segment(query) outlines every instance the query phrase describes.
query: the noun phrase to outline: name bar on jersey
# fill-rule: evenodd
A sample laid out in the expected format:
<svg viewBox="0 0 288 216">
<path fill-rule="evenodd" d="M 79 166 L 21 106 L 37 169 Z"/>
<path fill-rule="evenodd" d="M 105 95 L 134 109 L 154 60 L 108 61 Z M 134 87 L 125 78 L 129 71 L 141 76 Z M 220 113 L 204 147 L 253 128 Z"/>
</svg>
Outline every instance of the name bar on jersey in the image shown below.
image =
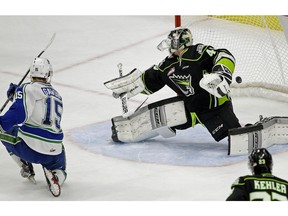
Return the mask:
<svg viewBox="0 0 288 216">
<path fill-rule="evenodd" d="M 286 190 L 286 186 L 287 185 L 276 182 L 272 181 L 265 181 L 261 180 L 263 181 L 254 180 L 254 187 L 255 189 L 264 190 L 270 189 L 275 190 L 281 193 L 285 194 L 287 193 Z"/>
<path fill-rule="evenodd" d="M 61 100 L 62 100 L 62 98 L 56 90 L 52 88 L 48 87 L 43 87 L 41 88 L 44 94 L 48 96 L 53 96 Z"/>
</svg>

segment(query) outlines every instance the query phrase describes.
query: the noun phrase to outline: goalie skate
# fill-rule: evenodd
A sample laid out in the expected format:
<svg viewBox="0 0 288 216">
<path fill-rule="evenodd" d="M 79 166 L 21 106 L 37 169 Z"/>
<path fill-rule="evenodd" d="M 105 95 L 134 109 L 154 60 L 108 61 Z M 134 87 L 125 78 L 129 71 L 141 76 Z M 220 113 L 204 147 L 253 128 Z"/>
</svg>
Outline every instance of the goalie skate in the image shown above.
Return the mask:
<svg viewBox="0 0 288 216">
<path fill-rule="evenodd" d="M 52 194 L 55 198 L 56 197 L 60 196 L 61 192 L 61 188 L 59 184 L 57 176 L 50 170 L 47 170 L 47 169 L 43 167 L 44 172 L 48 186 L 49 190 Z"/>
</svg>

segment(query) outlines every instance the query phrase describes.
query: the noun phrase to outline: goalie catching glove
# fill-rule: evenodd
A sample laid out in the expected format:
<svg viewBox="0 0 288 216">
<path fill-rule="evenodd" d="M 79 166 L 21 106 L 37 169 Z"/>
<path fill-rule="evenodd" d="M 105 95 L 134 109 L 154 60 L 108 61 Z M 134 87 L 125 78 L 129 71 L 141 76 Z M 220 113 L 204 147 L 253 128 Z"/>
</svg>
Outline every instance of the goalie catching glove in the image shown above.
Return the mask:
<svg viewBox="0 0 288 216">
<path fill-rule="evenodd" d="M 232 78 L 232 74 L 228 68 L 223 65 L 215 65 L 212 70 L 212 73 L 204 74 L 202 79 L 200 80 L 199 84 L 201 88 L 202 88 L 211 94 L 219 98 L 220 98 L 230 93 L 230 86 Z"/>
<path fill-rule="evenodd" d="M 113 97 L 117 98 L 121 97 L 126 94 L 128 99 L 144 91 L 145 87 L 143 82 L 141 78 L 142 73 L 141 71 L 137 69 L 133 69 L 131 72 L 124 76 L 119 77 L 106 82 L 104 84 L 107 88 L 113 91 Z"/>
</svg>

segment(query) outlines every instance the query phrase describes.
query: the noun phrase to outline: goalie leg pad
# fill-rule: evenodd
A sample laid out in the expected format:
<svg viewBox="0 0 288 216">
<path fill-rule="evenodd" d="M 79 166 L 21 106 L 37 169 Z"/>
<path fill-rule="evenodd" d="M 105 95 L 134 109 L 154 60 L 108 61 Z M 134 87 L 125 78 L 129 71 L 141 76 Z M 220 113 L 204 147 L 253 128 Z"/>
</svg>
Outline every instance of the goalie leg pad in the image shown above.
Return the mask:
<svg viewBox="0 0 288 216">
<path fill-rule="evenodd" d="M 229 130 L 229 142 L 228 155 L 243 155 L 251 153 L 254 148 L 267 148 L 275 144 L 288 144 L 288 117 L 272 116 L 274 117 L 269 117 L 262 119 L 254 124 L 240 128 L 237 128 Z"/>
<path fill-rule="evenodd" d="M 171 137 L 176 135 L 175 130 L 170 128 L 175 126 L 183 124 L 187 121 L 184 103 L 182 100 L 176 97 L 153 103 L 140 109 L 136 112 L 127 118 L 123 118 L 123 116 L 117 116 L 112 119 L 112 140 L 120 142 L 136 142 L 144 140 L 155 137 L 159 135 L 166 138 Z"/>
</svg>

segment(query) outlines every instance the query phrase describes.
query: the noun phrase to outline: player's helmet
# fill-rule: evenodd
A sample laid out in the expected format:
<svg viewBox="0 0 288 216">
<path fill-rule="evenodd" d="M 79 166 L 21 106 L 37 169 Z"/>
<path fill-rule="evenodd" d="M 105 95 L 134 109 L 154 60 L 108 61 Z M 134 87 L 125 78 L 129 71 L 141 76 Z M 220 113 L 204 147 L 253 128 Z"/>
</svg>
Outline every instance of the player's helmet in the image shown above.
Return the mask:
<svg viewBox="0 0 288 216">
<path fill-rule="evenodd" d="M 51 78 L 53 74 L 53 70 L 49 60 L 45 58 L 35 58 L 32 63 L 30 69 L 30 77 L 33 78 L 33 77 L 42 78 L 48 79 L 49 77 Z"/>
<path fill-rule="evenodd" d="M 254 149 L 249 156 L 249 160 L 248 165 L 251 170 L 252 173 L 254 174 L 271 173 L 273 164 L 272 156 L 268 151 L 267 149 L 263 148 L 256 148 L 258 149 Z"/>
<path fill-rule="evenodd" d="M 178 27 L 170 32 L 167 39 L 162 41 L 157 47 L 161 51 L 168 48 L 170 53 L 174 53 L 175 52 L 181 48 L 184 48 L 192 45 L 193 41 L 193 37 L 190 30 L 188 28 Z"/>
</svg>

